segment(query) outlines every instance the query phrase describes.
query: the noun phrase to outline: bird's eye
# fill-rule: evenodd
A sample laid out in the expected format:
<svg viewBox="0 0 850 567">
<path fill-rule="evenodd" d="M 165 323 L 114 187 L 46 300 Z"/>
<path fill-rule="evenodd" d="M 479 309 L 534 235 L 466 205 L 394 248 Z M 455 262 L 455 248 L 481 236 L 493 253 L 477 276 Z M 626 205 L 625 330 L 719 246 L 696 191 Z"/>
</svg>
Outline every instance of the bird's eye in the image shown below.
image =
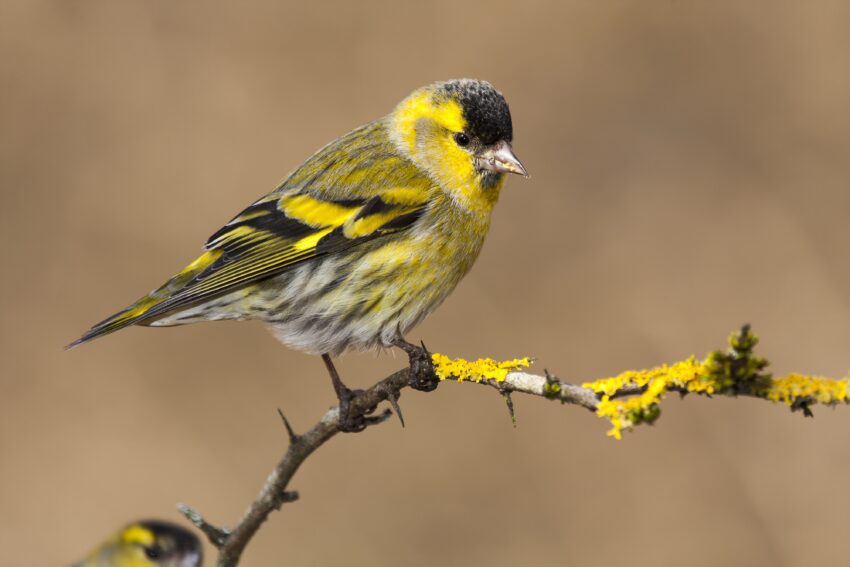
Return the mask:
<svg viewBox="0 0 850 567">
<path fill-rule="evenodd" d="M 466 147 L 470 143 L 470 139 L 464 132 L 459 132 L 454 135 L 454 139 L 458 146 L 462 147 Z"/>
<path fill-rule="evenodd" d="M 161 557 L 161 550 L 156 546 L 148 546 L 144 548 L 144 552 L 147 558 L 152 560 L 157 559 Z"/>
</svg>

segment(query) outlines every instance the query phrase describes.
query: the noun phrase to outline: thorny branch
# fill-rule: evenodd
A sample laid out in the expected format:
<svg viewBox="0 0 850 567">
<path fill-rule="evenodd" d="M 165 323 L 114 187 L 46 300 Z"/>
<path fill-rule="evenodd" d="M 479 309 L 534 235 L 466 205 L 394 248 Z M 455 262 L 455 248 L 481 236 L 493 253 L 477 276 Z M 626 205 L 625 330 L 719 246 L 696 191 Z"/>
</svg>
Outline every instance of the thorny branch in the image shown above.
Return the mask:
<svg viewBox="0 0 850 567">
<path fill-rule="evenodd" d="M 296 434 L 281 413 L 291 442 L 286 452 L 271 472 L 260 492 L 233 530 L 212 525 L 198 512 L 185 504 L 180 504 L 177 509 L 207 536 L 208 540 L 219 550 L 218 566 L 229 567 L 237 565 L 245 548 L 270 513 L 279 509 L 284 503 L 296 501 L 298 493 L 286 491 L 291 479 L 305 460 L 317 449 L 338 433 L 339 412 L 337 407 L 333 407 L 324 414 L 316 425 L 304 433 Z M 381 423 L 392 415 L 392 411 L 388 409 L 378 415 L 371 415 L 382 401 L 387 401 L 396 406 L 400 391 L 409 385 L 409 369 L 402 369 L 388 376 L 371 387 L 352 400 L 350 412 L 352 416 L 365 416 L 369 425 Z M 485 380 L 478 382 L 506 393 L 520 392 L 550 398 L 554 396 L 546 393 L 547 378 L 521 372 L 507 374 L 505 381 Z M 595 411 L 598 401 L 596 394 L 589 389 L 562 383 L 556 398 L 565 403 L 578 405 Z"/>
<path fill-rule="evenodd" d="M 835 380 L 795 375 L 775 380 L 765 372 L 768 362 L 752 353 L 757 340 L 747 325 L 730 337 L 730 350 L 712 352 L 704 361 L 697 363 L 694 359 L 645 371 L 628 371 L 616 377 L 579 385 L 562 382 L 546 371 L 544 376 L 518 371 L 504 372 L 496 377 L 466 373 L 469 381 L 494 388 L 505 398 L 512 420 L 514 415 L 511 393 L 527 394 L 582 407 L 610 420 L 615 427 L 609 434 L 619 438 L 620 431 L 641 423 L 653 423 L 660 413 L 658 403 L 665 392 L 745 396 L 784 402 L 794 411 L 799 410 L 810 417 L 810 405 L 817 403 L 833 405 L 839 402 L 850 403 L 850 380 Z M 297 500 L 297 492 L 287 491 L 290 481 L 301 465 L 310 455 L 339 432 L 339 410 L 334 406 L 308 431 L 297 435 L 283 413 L 279 411 L 290 442 L 288 449 L 269 475 L 259 494 L 234 529 L 218 527 L 206 521 L 200 513 L 185 504 L 178 505 L 178 510 L 203 533 L 218 550 L 218 567 L 232 567 L 237 565 L 246 547 L 271 512 L 280 509 L 283 504 Z M 402 368 L 358 394 L 351 402 L 350 413 L 351 418 L 363 417 L 367 426 L 385 422 L 395 411 L 404 426 L 398 404 L 399 392 L 410 384 L 411 370 Z M 388 401 L 393 408 L 374 416 L 378 404 Z M 421 374 L 435 369 L 419 368 L 419 381 L 435 378 Z M 477 364 L 454 360 L 472 368 Z M 442 378 L 448 377 L 438 369 L 436 373 Z M 462 382 L 464 377 L 450 376 Z"/>
</svg>

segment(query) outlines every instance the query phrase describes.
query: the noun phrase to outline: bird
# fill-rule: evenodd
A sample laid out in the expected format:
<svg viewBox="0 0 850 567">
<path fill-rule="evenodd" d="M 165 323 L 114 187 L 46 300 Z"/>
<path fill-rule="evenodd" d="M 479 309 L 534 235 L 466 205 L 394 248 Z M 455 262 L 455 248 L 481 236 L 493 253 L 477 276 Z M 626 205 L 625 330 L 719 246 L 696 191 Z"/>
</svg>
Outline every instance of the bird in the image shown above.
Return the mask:
<svg viewBox="0 0 850 567">
<path fill-rule="evenodd" d="M 513 151 L 513 127 L 509 107 L 502 93 L 487 81 L 473 79 L 458 79 L 433 83 L 413 91 L 388 114 L 351 131 L 322 148 L 293 171 L 272 192 L 254 202 L 208 238 L 201 255 L 165 283 L 121 311 L 94 325 L 67 349 L 132 325 L 167 326 L 214 320 L 259 320 L 265 322 L 279 341 L 301 351 L 322 356 L 340 402 L 340 417 L 346 418 L 353 393 L 340 380 L 331 358 L 347 351 L 398 347 L 407 353 L 412 369 L 430 364 L 430 353 L 404 339 L 407 332 L 441 304 L 468 272 L 478 256 L 491 223 L 491 214 L 509 173 L 529 177 L 526 169 Z M 411 386 L 426 391 L 436 384 L 413 377 L 422 373 L 411 372 Z M 359 430 L 364 426 L 340 420 L 341 430 Z"/>
<path fill-rule="evenodd" d="M 146 520 L 128 524 L 90 553 L 87 558 L 72 567 L 200 567 L 202 563 L 202 549 L 199 539 L 190 531 L 176 524 L 158 520 Z"/>
</svg>

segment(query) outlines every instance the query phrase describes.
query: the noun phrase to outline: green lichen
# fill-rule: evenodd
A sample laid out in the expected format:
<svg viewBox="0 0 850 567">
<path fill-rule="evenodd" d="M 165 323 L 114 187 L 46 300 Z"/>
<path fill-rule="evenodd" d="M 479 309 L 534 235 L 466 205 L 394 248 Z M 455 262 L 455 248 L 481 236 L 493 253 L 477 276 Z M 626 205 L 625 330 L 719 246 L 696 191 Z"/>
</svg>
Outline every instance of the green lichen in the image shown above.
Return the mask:
<svg viewBox="0 0 850 567">
<path fill-rule="evenodd" d="M 751 331 L 749 325 L 745 325 L 740 331 L 732 334 L 729 339 L 729 349 L 725 351 L 716 351 L 709 354 L 705 361 L 706 373 L 705 380 L 712 382 L 717 393 L 730 394 L 749 394 L 764 398 L 772 385 L 771 374 L 764 372 L 769 364 L 767 360 L 754 354 L 754 348 L 758 343 L 758 339 Z"/>
</svg>

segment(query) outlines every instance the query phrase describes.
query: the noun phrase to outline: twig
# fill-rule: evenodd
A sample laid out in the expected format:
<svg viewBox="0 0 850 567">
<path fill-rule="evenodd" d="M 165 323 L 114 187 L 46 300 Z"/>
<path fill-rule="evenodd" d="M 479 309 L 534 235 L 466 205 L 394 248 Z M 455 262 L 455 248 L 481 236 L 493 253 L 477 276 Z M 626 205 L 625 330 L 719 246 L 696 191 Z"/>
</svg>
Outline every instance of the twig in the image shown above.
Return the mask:
<svg viewBox="0 0 850 567">
<path fill-rule="evenodd" d="M 293 476 L 308 456 L 338 433 L 339 412 L 336 406 L 325 413 L 316 425 L 306 432 L 296 435 L 287 424 L 287 429 L 291 442 L 286 452 L 271 472 L 259 494 L 233 530 L 215 526 L 206 521 L 197 511 L 184 504 L 178 505 L 178 510 L 203 532 L 219 552 L 218 566 L 229 567 L 237 565 L 244 549 L 271 512 L 279 509 L 283 504 L 297 499 L 297 493 L 285 491 Z M 364 416 L 369 426 L 383 422 L 391 416 L 392 412 L 388 410 L 376 416 L 369 415 L 379 403 L 387 399 L 391 392 L 397 392 L 406 386 L 408 381 L 408 370 L 404 369 L 394 373 L 370 388 L 351 401 L 350 416 Z M 289 422 L 281 415 L 285 424 Z"/>
<path fill-rule="evenodd" d="M 221 567 L 231 567 L 237 565 L 244 549 L 272 511 L 278 510 L 283 504 L 297 499 L 297 493 L 286 491 L 291 479 L 308 456 L 338 433 L 338 407 L 333 407 L 324 414 L 317 424 L 304 433 L 296 434 L 282 412 L 278 409 L 290 440 L 290 445 L 267 479 L 259 494 L 236 526 L 231 529 L 216 526 L 206 521 L 199 512 L 185 504 L 178 505 L 178 510 L 207 536 L 208 540 L 218 549 L 219 555 L 217 564 Z M 577 405 L 595 411 L 598 406 L 598 399 L 594 391 L 574 385 L 559 383 L 558 392 L 554 395 L 547 393 L 547 381 L 551 390 L 551 378 L 520 372 L 508 373 L 504 381 L 484 380 L 477 383 L 495 388 L 504 396 L 516 392 L 559 400 L 563 403 Z M 388 410 L 376 416 L 368 416 L 379 403 L 388 401 L 397 408 L 400 391 L 409 385 L 409 369 L 402 369 L 388 376 L 371 387 L 351 401 L 351 416 L 366 416 L 367 424 L 374 425 L 384 421 L 393 413 Z"/>
<path fill-rule="evenodd" d="M 218 567 L 232 567 L 237 565 L 245 548 L 272 511 L 298 498 L 297 493 L 286 490 L 292 478 L 304 461 L 316 450 L 339 433 L 339 410 L 334 406 L 324 414 L 316 425 L 302 434 L 296 434 L 282 412 L 278 410 L 288 435 L 290 443 L 286 452 L 271 472 L 257 497 L 233 530 L 216 526 L 206 521 L 199 512 L 184 504 L 178 506 L 179 511 L 204 533 L 219 552 Z M 744 396 L 782 401 L 783 397 L 769 390 L 771 376 L 762 372 L 768 361 L 752 356 L 752 346 L 758 341 L 745 326 L 739 333 L 730 338 L 731 349 L 726 354 L 716 351 L 699 368 L 718 384 L 716 389 L 695 388 L 697 382 L 685 383 L 665 379 L 664 389 L 669 392 Z M 622 398 L 647 396 L 651 380 L 647 379 L 644 383 L 629 381 L 618 382 L 617 388 L 606 397 L 597 389 L 562 382 L 546 371 L 544 376 L 517 371 L 495 378 L 475 378 L 468 381 L 495 388 L 506 400 L 514 424 L 512 393 L 522 393 L 558 401 L 605 415 L 611 400 Z M 364 418 L 367 427 L 387 420 L 393 412 L 388 409 L 378 415 L 372 415 L 380 402 L 389 401 L 404 426 L 398 402 L 401 390 L 410 384 L 410 369 L 403 369 L 395 372 L 359 394 L 351 401 L 350 418 Z M 792 410 L 800 409 L 808 416 L 810 403 L 827 403 L 850 402 L 850 382 L 792 376 L 788 379 L 810 381 L 805 383 L 824 390 L 819 396 L 797 389 L 795 394 L 782 394 Z M 641 423 L 651 423 L 658 417 L 657 397 L 653 397 L 630 414 L 614 418 L 615 430 L 608 433 L 618 437 L 620 429 Z M 635 373 L 645 377 L 656 376 L 657 369 Z M 693 368 L 693 361 L 688 361 L 686 368 Z M 416 380 L 421 383 L 425 377 L 419 375 Z"/>
<path fill-rule="evenodd" d="M 191 507 L 180 502 L 177 506 L 179 512 L 183 514 L 186 518 L 205 534 L 211 543 L 218 547 L 224 544 L 230 534 L 229 530 L 225 528 L 219 528 L 205 521 L 201 514 Z"/>
</svg>

